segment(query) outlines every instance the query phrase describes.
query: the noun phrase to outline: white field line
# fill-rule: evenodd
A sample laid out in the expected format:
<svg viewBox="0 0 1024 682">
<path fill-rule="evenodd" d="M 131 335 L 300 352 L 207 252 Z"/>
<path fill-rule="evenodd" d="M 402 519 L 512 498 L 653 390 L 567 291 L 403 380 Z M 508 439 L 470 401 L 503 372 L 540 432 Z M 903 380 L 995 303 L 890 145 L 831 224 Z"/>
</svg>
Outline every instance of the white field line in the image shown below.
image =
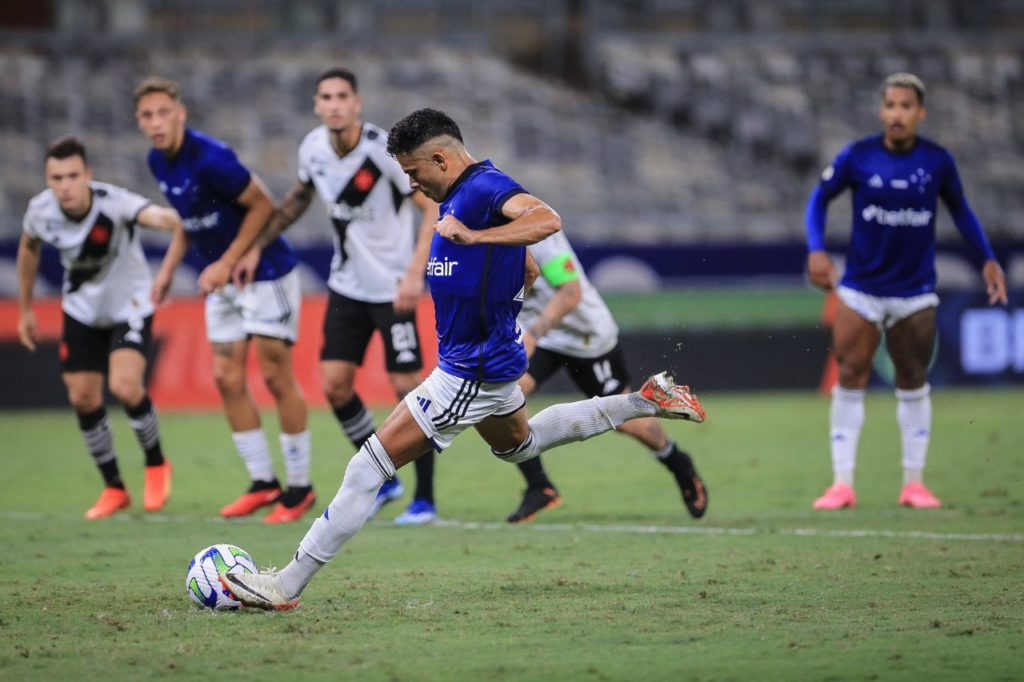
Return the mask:
<svg viewBox="0 0 1024 682">
<path fill-rule="evenodd" d="M 1024 542 L 1024 533 L 956 533 L 913 530 L 859 529 L 772 528 L 693 526 L 626 525 L 608 524 L 553 524 L 535 523 L 520 525 L 490 522 L 463 522 L 455 520 L 440 520 L 430 525 L 435 527 L 465 530 L 490 530 L 503 531 L 512 530 L 602 533 L 729 536 L 746 536 L 763 535 L 835 538 L 887 538 L 933 540 L 953 542 L 986 542 L 1017 543 Z M 216 516 L 151 514 L 141 515 L 118 514 L 111 521 L 118 522 L 174 523 L 221 523 L 228 524 L 261 522 L 258 518 L 226 520 Z M 82 521 L 78 515 L 19 511 L 0 511 L 0 519 L 15 521 Z M 377 526 L 391 526 L 378 521 Z"/>
</svg>

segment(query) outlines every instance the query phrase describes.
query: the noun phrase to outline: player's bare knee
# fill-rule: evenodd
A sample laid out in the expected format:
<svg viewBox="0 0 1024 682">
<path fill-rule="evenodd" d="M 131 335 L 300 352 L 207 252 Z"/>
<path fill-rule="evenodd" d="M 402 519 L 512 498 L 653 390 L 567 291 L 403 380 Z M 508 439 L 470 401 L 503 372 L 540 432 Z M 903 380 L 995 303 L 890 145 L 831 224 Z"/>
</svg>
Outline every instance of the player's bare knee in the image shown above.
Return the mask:
<svg viewBox="0 0 1024 682">
<path fill-rule="evenodd" d="M 108 383 L 111 394 L 123 405 L 136 405 L 141 401 L 145 394 L 145 390 L 141 381 L 134 377 L 126 376 L 111 376 Z"/>
<path fill-rule="evenodd" d="M 86 414 L 94 412 L 103 406 L 102 395 L 98 392 L 73 389 L 69 389 L 68 394 L 68 400 L 72 407 L 77 413 Z"/>
<path fill-rule="evenodd" d="M 322 387 L 324 395 L 332 407 L 343 407 L 349 403 L 355 395 L 353 383 L 336 377 L 326 376 L 322 377 Z"/>
<path fill-rule="evenodd" d="M 213 374 L 214 381 L 221 396 L 233 396 L 245 391 L 245 379 L 244 370 L 229 366 L 215 366 Z"/>
</svg>

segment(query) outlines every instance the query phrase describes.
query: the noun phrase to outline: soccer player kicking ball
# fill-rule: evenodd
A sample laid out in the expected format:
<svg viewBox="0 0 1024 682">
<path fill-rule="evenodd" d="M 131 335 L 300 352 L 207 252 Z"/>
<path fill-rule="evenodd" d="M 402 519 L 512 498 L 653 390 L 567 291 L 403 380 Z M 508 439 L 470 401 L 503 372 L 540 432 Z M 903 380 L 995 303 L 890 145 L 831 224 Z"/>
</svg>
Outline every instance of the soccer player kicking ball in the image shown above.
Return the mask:
<svg viewBox="0 0 1024 682">
<path fill-rule="evenodd" d="M 236 450 L 245 462 L 251 481 L 248 491 L 220 511 L 223 517 L 245 516 L 276 502 L 272 511 L 263 519 L 268 523 L 295 522 L 316 501 L 310 479 L 310 436 L 307 427 L 307 406 L 292 370 L 291 345 L 296 341 L 301 295 L 295 257 L 289 245 L 280 237 L 261 249 L 249 249 L 273 213 L 273 203 L 260 180 L 245 167 L 226 144 L 186 127 L 186 114 L 176 82 L 154 76 L 142 82 L 135 91 L 136 119 L 153 146 L 148 157 L 149 167 L 168 200 L 183 218 L 184 228 L 177 230 L 154 283 L 154 298 L 158 303 L 166 297 L 174 272 L 192 242 L 207 265 L 198 278 L 199 289 L 206 295 L 205 316 L 207 335 L 213 347 L 215 382 L 223 400 Z M 246 360 L 252 338 L 264 379 L 277 405 L 281 428 L 280 439 L 289 487 L 282 493 L 275 473 L 257 407 L 246 387 Z M 229 280 L 242 255 L 252 261 L 253 281 Z"/>
<path fill-rule="evenodd" d="M 375 330 L 381 333 L 389 381 L 401 401 L 419 382 L 423 362 L 414 313 L 424 289 L 424 273 L 438 207 L 419 192 L 410 192 L 399 163 L 385 152 L 386 131 L 360 120 L 362 105 L 355 74 L 344 68 L 332 68 L 320 74 L 315 85 L 314 110 L 323 123 L 307 135 L 298 149 L 298 178 L 258 241 L 260 245 L 269 244 L 290 225 L 300 218 L 318 193 L 330 216 L 334 250 L 328 282 L 329 296 L 324 320 L 320 367 L 324 393 L 340 425 L 357 450 L 374 432 L 373 418 L 354 389 L 355 377 Z M 383 485 L 378 495 L 378 507 L 399 497 L 404 493 L 397 476 Z M 428 484 L 434 453 L 430 452 L 416 461 L 417 479 Z M 418 231 L 413 230 L 413 205 L 423 213 Z"/>
<path fill-rule="evenodd" d="M 931 404 L 927 373 L 935 338 L 935 309 L 939 301 L 935 291 L 935 218 L 938 198 L 942 198 L 962 235 L 984 260 L 982 272 L 990 304 L 1007 302 L 1005 277 L 978 221 L 967 203 L 952 154 L 915 131 L 925 115 L 923 82 L 913 74 L 897 73 L 883 81 L 880 114 L 884 132 L 855 142 L 840 152 L 810 196 L 806 214 L 809 276 L 814 284 L 828 291 L 836 287 L 836 270 L 825 250 L 824 233 L 827 204 L 849 186 L 853 193 L 853 225 L 845 272 L 837 288 L 839 302 L 833 329 L 833 343 L 839 367 L 839 385 L 834 389 L 830 415 L 831 453 L 835 482 L 813 504 L 814 509 L 831 510 L 855 506 L 854 473 L 857 444 L 864 418 L 864 398 L 873 356 L 883 336 L 895 369 L 897 418 L 902 434 L 903 484 L 898 504 L 916 508 L 938 508 L 942 503 L 922 482 L 931 428 Z"/>
<path fill-rule="evenodd" d="M 171 466 L 162 453 L 157 415 L 145 389 L 144 377 L 151 338 L 153 307 L 150 301 L 151 275 L 134 227 L 140 225 L 170 231 L 180 227 L 180 218 L 173 210 L 153 205 L 145 198 L 115 185 L 94 181 L 83 144 L 71 136 L 56 140 L 46 151 L 45 176 L 49 188 L 29 201 L 17 257 L 20 311 L 18 330 L 21 343 L 31 351 L 36 351 L 37 325 L 32 306 L 33 288 L 40 262 L 40 244 L 45 241 L 58 249 L 65 274 L 62 291 L 63 326 L 60 353 L 64 381 L 84 439 L 106 484 L 98 500 L 85 514 L 86 519 L 101 519 L 129 507 L 131 500 L 120 475 L 111 429 L 103 402 L 104 374 L 111 392 L 123 406 L 145 456 L 144 510 L 157 511 L 164 506 L 171 492 Z"/>
<path fill-rule="evenodd" d="M 658 416 L 703 421 L 706 415 L 695 396 L 663 374 L 648 379 L 639 392 L 553 406 L 528 419 L 523 393 L 517 382 L 528 364 L 516 320 L 527 285 L 527 246 L 560 230 L 559 215 L 487 161 L 477 163 L 465 149 L 459 127 L 445 113 L 424 108 L 402 119 L 390 131 L 387 147 L 409 177 L 411 188 L 442 204 L 426 270 L 434 302 L 439 343 L 439 364 L 429 377 L 405 398 L 349 462 L 340 490 L 301 541 L 292 561 L 280 572 L 221 576 L 221 583 L 244 605 L 265 609 L 289 610 L 297 605 L 299 595 L 314 576 L 364 524 L 373 509 L 379 487 L 401 467 L 431 449 L 442 450 L 463 430 L 473 425 L 499 459 L 517 464 L 558 445 L 590 438 L 636 418 Z"/>
</svg>

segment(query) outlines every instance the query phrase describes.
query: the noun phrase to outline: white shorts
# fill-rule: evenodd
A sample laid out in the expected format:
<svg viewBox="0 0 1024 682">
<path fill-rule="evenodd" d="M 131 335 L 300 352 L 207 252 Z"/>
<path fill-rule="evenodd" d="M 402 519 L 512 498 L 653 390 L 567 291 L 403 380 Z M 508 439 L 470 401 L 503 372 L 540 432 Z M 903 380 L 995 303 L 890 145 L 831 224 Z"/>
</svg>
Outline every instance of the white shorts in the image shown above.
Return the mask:
<svg viewBox="0 0 1024 682">
<path fill-rule="evenodd" d="M 517 382 L 487 383 L 459 378 L 436 367 L 422 383 L 405 397 L 406 404 L 420 428 L 438 451 L 445 450 L 462 431 L 490 416 L 503 416 L 512 414 L 525 405 L 525 397 Z"/>
<path fill-rule="evenodd" d="M 250 283 L 241 290 L 230 284 L 207 296 L 205 306 L 205 320 L 208 339 L 213 343 L 227 343 L 242 340 L 254 335 L 283 339 L 289 342 L 296 342 L 301 302 L 301 288 L 297 271 L 293 270 L 286 275 L 278 279 Z"/>
<path fill-rule="evenodd" d="M 866 320 L 872 323 L 881 329 L 889 329 L 900 321 L 922 310 L 932 307 L 936 307 L 939 303 L 939 297 L 934 293 L 928 293 L 907 297 L 878 297 L 844 286 L 839 286 L 837 292 L 839 299 L 850 308 Z"/>
</svg>

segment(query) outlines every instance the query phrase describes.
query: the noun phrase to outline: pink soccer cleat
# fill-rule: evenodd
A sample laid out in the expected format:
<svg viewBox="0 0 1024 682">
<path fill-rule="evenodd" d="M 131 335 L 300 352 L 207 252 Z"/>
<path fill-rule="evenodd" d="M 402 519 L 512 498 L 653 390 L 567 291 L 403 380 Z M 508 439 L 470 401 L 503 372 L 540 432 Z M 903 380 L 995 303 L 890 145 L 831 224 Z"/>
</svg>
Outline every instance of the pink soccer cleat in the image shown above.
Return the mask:
<svg viewBox="0 0 1024 682">
<path fill-rule="evenodd" d="M 899 496 L 899 505 L 921 509 L 929 509 L 940 508 L 942 503 L 921 481 L 916 481 L 904 485 Z"/>
<path fill-rule="evenodd" d="M 822 496 L 816 499 L 813 503 L 812 508 L 816 510 L 836 510 L 844 508 L 854 508 L 856 505 L 856 495 L 852 486 L 841 482 L 836 482 L 826 490 Z"/>
</svg>

